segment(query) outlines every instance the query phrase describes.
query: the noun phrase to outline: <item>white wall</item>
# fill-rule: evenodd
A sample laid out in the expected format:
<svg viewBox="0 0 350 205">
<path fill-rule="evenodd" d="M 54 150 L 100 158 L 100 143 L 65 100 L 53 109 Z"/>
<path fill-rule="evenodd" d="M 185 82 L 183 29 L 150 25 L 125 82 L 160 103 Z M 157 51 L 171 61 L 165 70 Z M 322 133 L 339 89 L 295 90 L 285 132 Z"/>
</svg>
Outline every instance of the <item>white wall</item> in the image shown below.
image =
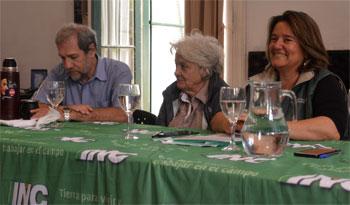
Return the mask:
<svg viewBox="0 0 350 205">
<path fill-rule="evenodd" d="M 30 88 L 30 68 L 52 68 L 59 60 L 54 42 L 54 36 L 59 27 L 64 23 L 73 21 L 73 0 L 0 0 L 0 59 L 11 56 L 16 58 L 21 72 L 21 88 Z M 233 56 L 234 59 L 240 58 L 247 61 L 246 53 L 253 50 L 265 50 L 266 32 L 268 20 L 271 16 L 280 14 L 284 11 L 289 9 L 303 11 L 312 16 L 318 24 L 321 30 L 326 47 L 330 50 L 339 49 L 350 49 L 350 0 L 278 0 L 247 0 L 245 5 L 246 13 L 243 22 L 246 22 L 246 30 L 241 32 L 246 33 L 246 39 L 241 41 L 246 48 L 242 56 Z M 237 75 L 233 75 L 232 82 L 239 82 L 245 79 L 245 76 Z M 245 67 L 240 65 L 233 66 L 234 70 L 243 69 L 240 73 L 246 74 Z M 242 0 L 232 0 L 236 2 L 242 2 Z"/>
<path fill-rule="evenodd" d="M 350 0 L 293 0 L 295 1 L 288 0 L 284 1 L 248 0 L 247 3 L 247 51 L 260 50 L 265 50 L 265 44 L 267 36 L 267 24 L 270 17 L 276 15 L 280 15 L 286 10 L 293 10 L 302 11 L 310 15 L 315 20 L 319 27 L 327 50 L 333 50 L 350 49 Z"/>
<path fill-rule="evenodd" d="M 61 60 L 57 57 L 57 50 L 54 41 L 55 34 L 62 24 L 73 21 L 74 17 L 73 10 L 74 7 L 73 0 L 0 0 L 0 20 L 1 24 L 0 31 L 0 49 L 1 67 L 2 65 L 2 60 L 7 57 L 15 57 L 20 71 L 21 88 L 30 88 L 30 69 L 35 68 L 43 68 L 50 69 Z"/>
</svg>

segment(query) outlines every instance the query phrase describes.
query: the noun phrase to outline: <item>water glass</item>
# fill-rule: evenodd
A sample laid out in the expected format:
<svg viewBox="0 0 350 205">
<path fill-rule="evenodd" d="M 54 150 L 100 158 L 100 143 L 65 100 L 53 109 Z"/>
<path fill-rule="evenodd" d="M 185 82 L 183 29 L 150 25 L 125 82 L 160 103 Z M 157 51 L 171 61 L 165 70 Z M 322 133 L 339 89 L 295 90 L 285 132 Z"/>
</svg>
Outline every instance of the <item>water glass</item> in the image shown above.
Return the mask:
<svg viewBox="0 0 350 205">
<path fill-rule="evenodd" d="M 138 107 L 140 99 L 140 89 L 138 84 L 120 84 L 118 88 L 118 99 L 121 106 L 123 110 L 124 110 L 128 117 L 128 121 L 127 130 L 126 134 L 125 139 L 138 139 L 138 137 L 130 134 L 130 125 L 133 121 L 132 116 L 134 110 Z"/>
<path fill-rule="evenodd" d="M 49 80 L 44 82 L 45 83 L 44 85 L 47 92 L 46 98 L 49 103 L 53 109 L 57 110 L 57 109 L 59 105 L 63 100 L 65 95 L 65 85 L 64 81 L 51 81 Z M 60 126 L 58 122 L 56 121 L 47 126 L 50 128 L 57 128 Z"/>
<path fill-rule="evenodd" d="M 65 92 L 65 86 L 64 81 L 46 81 L 45 84 L 47 92 L 47 100 L 50 104 L 53 109 L 57 109 L 58 105 L 63 101 Z"/>
<path fill-rule="evenodd" d="M 235 141 L 235 131 L 238 119 L 241 114 L 245 108 L 246 102 L 245 88 L 239 87 L 222 87 L 220 91 L 220 106 L 222 111 L 227 119 L 229 120 L 233 127 L 233 133 L 231 137 L 230 144 L 222 149 L 225 151 L 239 150 L 238 146 L 236 146 Z"/>
</svg>

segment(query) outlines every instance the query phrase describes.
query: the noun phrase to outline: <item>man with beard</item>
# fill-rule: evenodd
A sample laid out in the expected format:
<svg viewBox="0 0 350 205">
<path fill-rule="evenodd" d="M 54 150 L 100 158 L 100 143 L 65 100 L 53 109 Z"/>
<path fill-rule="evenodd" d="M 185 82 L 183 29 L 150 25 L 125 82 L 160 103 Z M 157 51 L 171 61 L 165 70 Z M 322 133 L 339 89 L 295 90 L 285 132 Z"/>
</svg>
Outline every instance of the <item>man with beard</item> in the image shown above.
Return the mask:
<svg viewBox="0 0 350 205">
<path fill-rule="evenodd" d="M 47 95 L 48 91 L 44 84 L 48 81 L 64 81 L 65 87 L 64 99 L 58 109 L 61 114 L 61 120 L 88 121 L 108 121 L 127 122 L 127 116 L 120 106 L 118 100 L 118 94 L 117 89 L 119 84 L 124 83 L 130 83 L 132 76 L 129 67 L 122 62 L 106 58 L 101 58 L 96 53 L 97 47 L 95 31 L 86 26 L 72 23 L 63 26 L 57 33 L 55 41 L 58 51 L 58 55 L 63 61 L 52 69 L 47 77 L 32 98 L 39 101 L 39 108 L 31 111 L 35 114 L 31 118 L 36 119 L 47 114 L 49 110 L 48 107 Z"/>
</svg>

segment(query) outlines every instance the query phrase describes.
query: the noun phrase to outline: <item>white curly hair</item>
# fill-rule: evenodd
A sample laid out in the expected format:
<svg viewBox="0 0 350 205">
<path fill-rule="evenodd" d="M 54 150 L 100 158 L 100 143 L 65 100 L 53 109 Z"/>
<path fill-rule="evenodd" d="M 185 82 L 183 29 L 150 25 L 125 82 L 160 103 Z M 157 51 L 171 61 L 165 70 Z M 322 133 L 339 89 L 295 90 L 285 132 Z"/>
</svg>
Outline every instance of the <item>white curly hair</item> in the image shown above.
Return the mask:
<svg viewBox="0 0 350 205">
<path fill-rule="evenodd" d="M 190 32 L 192 33 L 184 37 L 175 43 L 171 43 L 170 51 L 172 54 L 174 50 L 186 60 L 199 65 L 203 70 L 203 68 L 208 70 L 209 78 L 213 73 L 213 72 L 217 73 L 221 75 L 223 68 L 224 55 L 223 48 L 217 39 L 211 36 L 204 36 L 198 30 Z"/>
</svg>

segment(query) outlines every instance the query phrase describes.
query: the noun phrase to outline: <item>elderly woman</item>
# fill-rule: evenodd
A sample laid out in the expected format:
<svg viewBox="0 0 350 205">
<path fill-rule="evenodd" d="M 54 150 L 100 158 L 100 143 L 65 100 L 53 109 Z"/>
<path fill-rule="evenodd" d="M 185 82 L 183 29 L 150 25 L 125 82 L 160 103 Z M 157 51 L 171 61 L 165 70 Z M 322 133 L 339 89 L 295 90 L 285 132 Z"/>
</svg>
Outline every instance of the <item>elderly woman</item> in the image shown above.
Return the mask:
<svg viewBox="0 0 350 205">
<path fill-rule="evenodd" d="M 264 72 L 252 77 L 251 80 L 281 81 L 283 89 L 293 90 L 297 97 L 298 105 L 298 120 L 288 122 L 289 133 L 291 139 L 300 140 L 335 140 L 342 139 L 346 130 L 348 110 L 347 109 L 346 90 L 341 80 L 327 69 L 329 63 L 327 53 L 324 45 L 322 41 L 320 30 L 314 20 L 309 16 L 303 12 L 287 11 L 281 15 L 272 17 L 270 21 L 268 29 L 267 48 L 267 56 L 269 63 Z M 285 116 L 290 114 L 285 112 Z"/>
<path fill-rule="evenodd" d="M 171 51 L 176 50 L 175 61 L 176 69 L 175 71 L 176 81 L 166 88 L 163 94 L 164 99 L 157 119 L 157 124 L 174 127 L 185 127 L 207 129 L 215 131 L 222 131 L 229 130 L 229 123 L 221 111 L 219 101 L 219 93 L 221 86 L 228 86 L 220 77 L 223 67 L 223 49 L 215 38 L 202 35 L 198 33 L 193 34 L 185 37 L 172 45 Z"/>
</svg>

